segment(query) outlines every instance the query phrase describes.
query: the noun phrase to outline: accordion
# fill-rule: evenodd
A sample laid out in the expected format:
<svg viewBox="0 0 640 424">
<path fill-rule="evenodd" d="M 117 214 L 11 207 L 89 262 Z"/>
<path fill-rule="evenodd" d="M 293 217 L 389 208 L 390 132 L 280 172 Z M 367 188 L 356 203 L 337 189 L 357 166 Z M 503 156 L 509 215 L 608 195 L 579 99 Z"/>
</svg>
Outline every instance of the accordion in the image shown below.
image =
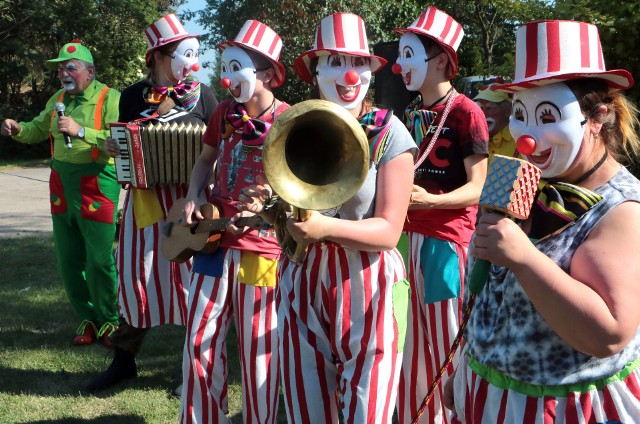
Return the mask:
<svg viewBox="0 0 640 424">
<path fill-rule="evenodd" d="M 206 128 L 206 124 L 162 123 L 143 123 L 134 121 L 127 123 L 114 122 L 110 124 L 111 137 L 120 145 L 120 156 L 115 158 L 116 171 L 118 182 L 130 184 L 138 188 L 147 188 L 160 185 L 188 184 L 192 169 L 199 156 L 202 149 L 202 137 Z"/>
</svg>

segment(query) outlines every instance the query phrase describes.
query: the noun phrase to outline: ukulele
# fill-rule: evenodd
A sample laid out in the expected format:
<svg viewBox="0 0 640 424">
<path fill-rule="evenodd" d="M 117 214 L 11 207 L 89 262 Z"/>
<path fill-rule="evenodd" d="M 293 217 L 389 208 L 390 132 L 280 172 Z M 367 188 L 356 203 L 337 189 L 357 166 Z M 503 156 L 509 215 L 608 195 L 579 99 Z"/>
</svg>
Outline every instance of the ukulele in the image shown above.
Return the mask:
<svg viewBox="0 0 640 424">
<path fill-rule="evenodd" d="M 183 225 L 183 212 L 186 199 L 182 198 L 176 200 L 169 211 L 166 221 L 162 231 L 164 236 L 161 241 L 161 250 L 164 257 L 171 262 L 183 263 L 193 256 L 196 252 L 211 253 L 217 249 L 223 232 L 230 223 L 230 219 L 221 217 L 221 208 L 215 204 L 205 203 L 200 206 L 200 211 L 205 219 L 190 227 Z M 271 227 L 259 216 L 255 215 L 248 217 L 241 217 L 234 223 L 238 227 L 246 226 L 256 229 L 267 229 Z"/>
</svg>

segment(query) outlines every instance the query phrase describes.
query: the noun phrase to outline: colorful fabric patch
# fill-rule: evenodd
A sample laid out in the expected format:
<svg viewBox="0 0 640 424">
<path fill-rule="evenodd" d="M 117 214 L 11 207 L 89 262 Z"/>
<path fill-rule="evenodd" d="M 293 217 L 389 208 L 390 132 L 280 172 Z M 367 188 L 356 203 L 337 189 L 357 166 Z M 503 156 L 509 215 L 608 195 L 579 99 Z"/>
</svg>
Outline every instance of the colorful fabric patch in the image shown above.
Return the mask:
<svg viewBox="0 0 640 424">
<path fill-rule="evenodd" d="M 392 290 L 392 298 L 393 312 L 398 331 L 398 353 L 402 352 L 404 347 L 405 342 L 408 318 L 408 313 L 411 294 L 410 284 L 407 279 L 402 279 L 394 284 Z"/>
<path fill-rule="evenodd" d="M 194 255 L 193 264 L 193 272 L 217 278 L 222 277 L 224 260 L 226 249 L 220 248 L 210 254 L 206 254 L 198 252 Z"/>
<path fill-rule="evenodd" d="M 66 200 L 64 194 L 64 190 L 63 185 L 58 172 L 52 168 L 49 181 L 50 196 L 51 214 L 60 214 L 66 212 L 67 208 Z"/>
<path fill-rule="evenodd" d="M 448 299 L 460 297 L 461 291 L 461 278 L 460 259 L 458 254 L 453 246 L 450 242 L 429 237 L 425 237 L 420 252 L 420 260 L 424 282 L 425 303 L 429 304 Z"/>
<path fill-rule="evenodd" d="M 135 222 L 137 228 L 144 228 L 164 219 L 164 213 L 154 190 L 149 190 L 133 188 L 131 190 L 133 198 L 133 210 Z"/>
<path fill-rule="evenodd" d="M 359 121 L 366 135 L 369 142 L 370 156 L 371 161 L 376 165 L 377 165 L 384 154 L 388 143 L 388 138 L 390 131 L 392 114 L 394 113 L 390 110 L 376 110 L 362 116 Z"/>
<path fill-rule="evenodd" d="M 274 287 L 276 283 L 277 259 L 269 259 L 248 251 L 243 251 L 242 253 L 240 267 L 237 278 L 240 283 L 254 286 L 267 287 Z"/>
<path fill-rule="evenodd" d="M 396 248 L 402 256 L 405 267 L 405 269 L 409 270 L 409 236 L 406 232 L 402 232 Z"/>
<path fill-rule="evenodd" d="M 98 176 L 81 176 L 81 217 L 88 220 L 110 224 L 114 224 L 115 206 L 113 201 L 103 194 L 99 187 Z"/>
<path fill-rule="evenodd" d="M 530 238 L 538 240 L 556 233 L 577 220 L 590 209 L 603 200 L 603 196 L 582 187 L 560 182 L 539 181 L 539 194 L 532 207 L 531 214 L 531 229 L 529 233 Z"/>
<path fill-rule="evenodd" d="M 434 123 L 437 117 L 437 113 L 429 110 L 423 109 L 422 97 L 419 94 L 407 107 L 404 114 L 405 116 L 405 123 L 412 135 L 418 146 L 420 146 L 427 136 L 430 128 Z"/>
</svg>

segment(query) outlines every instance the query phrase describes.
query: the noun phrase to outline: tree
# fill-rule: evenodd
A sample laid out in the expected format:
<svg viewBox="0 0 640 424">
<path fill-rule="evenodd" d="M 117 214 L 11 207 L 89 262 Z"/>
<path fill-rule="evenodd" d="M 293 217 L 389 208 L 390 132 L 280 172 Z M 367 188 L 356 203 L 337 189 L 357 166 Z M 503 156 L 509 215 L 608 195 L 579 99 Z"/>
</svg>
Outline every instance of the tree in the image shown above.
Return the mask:
<svg viewBox="0 0 640 424">
<path fill-rule="evenodd" d="M 559 19 L 577 20 L 592 23 L 598 26 L 605 62 L 607 69 L 625 69 L 635 76 L 640 75 L 640 0 L 624 1 L 613 4 L 604 0 L 557 0 L 555 4 L 554 15 Z M 625 94 L 637 102 L 640 98 L 640 86 L 637 84 Z"/>
<path fill-rule="evenodd" d="M 333 0 L 271 0 L 267 2 L 263 0 L 207 0 L 208 6 L 205 10 L 188 14 L 211 32 L 203 41 L 205 47 L 212 48 L 225 39 L 233 38 L 246 19 L 254 18 L 263 21 L 279 33 L 283 40 L 283 51 L 281 61 L 288 70 L 287 80 L 277 94 L 293 103 L 305 98 L 309 90 L 307 85 L 298 80 L 292 72 L 294 58 L 313 46 L 316 24 L 326 15 L 340 11 L 357 13 L 365 20 L 369 41 L 372 46 L 380 42 L 399 40 L 399 35 L 392 29 L 410 25 L 425 8 L 425 2 L 413 0 L 392 3 L 376 0 L 357 0 L 353 1 Z M 493 74 L 508 76 L 513 74 L 513 55 L 515 43 L 514 29 L 521 23 L 534 19 L 542 19 L 550 16 L 550 9 L 544 0 L 459 0 L 455 2 L 438 0 L 430 3 L 451 15 L 462 24 L 466 34 L 458 52 L 460 68 L 459 77 L 476 74 L 486 75 Z M 218 72 L 215 68 L 212 86 L 219 86 Z"/>
<path fill-rule="evenodd" d="M 420 11 L 421 3 L 415 0 L 404 1 L 389 7 L 389 3 L 372 0 L 343 1 L 339 0 L 275 0 L 267 2 L 260 0 L 207 0 L 208 7 L 196 13 L 195 11 L 184 16 L 197 19 L 198 23 L 211 32 L 201 40 L 206 48 L 214 48 L 221 42 L 228 39 L 233 39 L 247 19 L 258 19 L 273 28 L 283 39 L 283 49 L 280 61 L 287 70 L 286 81 L 275 93 L 292 104 L 307 98 L 310 87 L 296 77 L 293 71 L 293 61 L 297 56 L 313 47 L 316 25 L 323 17 L 335 12 L 350 12 L 358 14 L 365 20 L 370 44 L 398 38 L 397 34 L 393 32 L 393 28 L 411 22 Z M 219 86 L 219 69 L 215 68 L 211 84 L 214 88 Z M 229 94 L 224 92 L 222 98 Z"/>
<path fill-rule="evenodd" d="M 116 89 L 121 89 L 144 76 L 144 54 L 146 50 L 144 31 L 149 24 L 184 1 L 158 0 L 150 2 L 142 0 L 0 0 L 0 57 L 4 58 L 0 64 L 0 118 L 10 117 L 20 120 L 29 120 L 42 110 L 46 102 L 60 86 L 56 73 L 45 69 L 43 62 L 57 56 L 61 47 L 73 39 L 79 39 L 92 51 L 99 80 Z M 0 145 L 4 158 L 24 151 L 38 155 L 47 155 L 49 148 L 47 144 L 28 146 L 16 143 L 5 137 L 0 137 Z"/>
</svg>

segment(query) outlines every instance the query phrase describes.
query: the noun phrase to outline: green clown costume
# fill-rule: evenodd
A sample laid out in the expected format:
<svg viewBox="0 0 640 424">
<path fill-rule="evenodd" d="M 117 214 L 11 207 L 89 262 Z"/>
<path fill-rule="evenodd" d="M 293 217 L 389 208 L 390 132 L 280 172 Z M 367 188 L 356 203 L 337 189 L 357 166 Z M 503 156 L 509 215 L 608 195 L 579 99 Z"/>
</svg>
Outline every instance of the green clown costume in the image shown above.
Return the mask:
<svg viewBox="0 0 640 424">
<path fill-rule="evenodd" d="M 89 344 L 101 336 L 110 334 L 118 322 L 116 269 L 112 252 L 115 233 L 115 223 L 120 187 L 117 181 L 113 159 L 104 153 L 104 143 L 109 133 L 109 122 L 117 121 L 120 93 L 93 79 L 82 91 L 72 94 L 64 89 L 60 90 L 49 99 L 44 110 L 30 122 L 20 122 L 20 131 L 12 137 L 22 143 L 35 143 L 50 137 L 52 148 L 52 157 L 50 181 L 50 198 L 56 256 L 58 266 L 66 292 L 75 311 L 82 321 L 74 344 Z M 93 58 L 88 49 L 78 42 L 72 42 L 63 46 L 58 57 L 46 62 L 47 68 L 53 70 L 73 59 L 81 60 L 92 66 Z M 65 116 L 71 117 L 82 128 L 76 137 L 71 137 L 71 148 L 65 144 L 64 136 L 58 129 L 58 117 L 54 105 L 59 102 L 65 103 Z M 61 68 L 59 76 L 68 72 Z"/>
</svg>

